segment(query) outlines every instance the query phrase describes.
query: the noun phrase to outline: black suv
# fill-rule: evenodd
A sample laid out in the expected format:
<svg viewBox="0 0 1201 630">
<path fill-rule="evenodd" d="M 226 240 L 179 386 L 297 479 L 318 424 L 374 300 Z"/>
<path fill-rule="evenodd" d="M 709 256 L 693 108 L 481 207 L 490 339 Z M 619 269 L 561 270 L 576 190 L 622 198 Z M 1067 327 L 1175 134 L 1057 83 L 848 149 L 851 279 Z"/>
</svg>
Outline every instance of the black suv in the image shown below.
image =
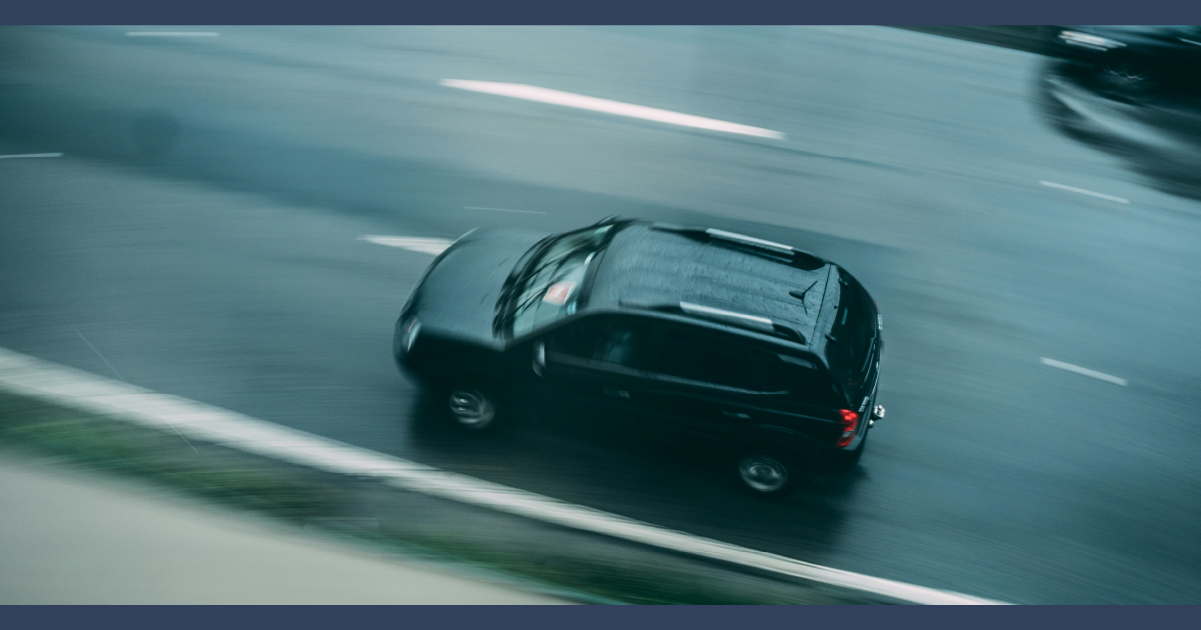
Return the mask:
<svg viewBox="0 0 1201 630">
<path fill-rule="evenodd" d="M 744 487 L 760 495 L 781 495 L 817 463 L 832 458 L 857 462 L 869 429 L 885 412 L 875 402 L 883 323 L 870 296 L 850 274 L 835 264 L 786 245 L 714 229 L 610 218 L 583 229 L 550 236 L 509 229 L 474 230 L 461 238 L 436 258 L 411 294 L 395 327 L 394 354 L 402 369 L 443 396 L 450 418 L 465 429 L 484 430 L 501 423 L 519 392 L 559 402 L 558 409 L 599 411 L 608 417 L 713 440 L 724 449 Z"/>
</svg>

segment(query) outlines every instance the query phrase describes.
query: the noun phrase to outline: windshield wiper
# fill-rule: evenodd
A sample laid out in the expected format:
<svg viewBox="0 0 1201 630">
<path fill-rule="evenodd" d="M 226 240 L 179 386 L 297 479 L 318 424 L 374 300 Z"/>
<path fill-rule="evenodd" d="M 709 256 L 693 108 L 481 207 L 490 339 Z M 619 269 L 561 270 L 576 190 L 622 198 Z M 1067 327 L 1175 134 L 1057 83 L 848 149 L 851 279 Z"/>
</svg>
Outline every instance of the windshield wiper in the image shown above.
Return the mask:
<svg viewBox="0 0 1201 630">
<path fill-rule="evenodd" d="M 516 316 L 520 312 L 521 312 L 537 299 L 544 297 L 544 292 L 556 283 L 551 282 L 541 286 L 526 299 L 512 309 L 512 316 Z"/>
<path fill-rule="evenodd" d="M 507 277 L 503 286 L 503 290 L 507 291 L 523 277 L 524 265 L 530 260 L 536 257 L 545 250 L 548 244 L 554 240 L 556 235 L 550 235 L 543 238 L 533 245 L 526 253 L 522 255 L 518 262 L 510 272 Z"/>
<path fill-rule="evenodd" d="M 568 257 L 563 257 L 563 258 L 547 261 L 528 273 L 524 274 L 525 278 L 531 278 L 537 275 L 541 271 L 555 264 L 561 264 Z"/>
<path fill-rule="evenodd" d="M 543 298 L 546 291 L 558 281 L 556 280 L 541 285 L 538 289 L 534 291 L 524 300 L 509 310 L 509 312 L 502 320 L 502 325 L 506 324 L 532 305 L 538 298 Z"/>
</svg>

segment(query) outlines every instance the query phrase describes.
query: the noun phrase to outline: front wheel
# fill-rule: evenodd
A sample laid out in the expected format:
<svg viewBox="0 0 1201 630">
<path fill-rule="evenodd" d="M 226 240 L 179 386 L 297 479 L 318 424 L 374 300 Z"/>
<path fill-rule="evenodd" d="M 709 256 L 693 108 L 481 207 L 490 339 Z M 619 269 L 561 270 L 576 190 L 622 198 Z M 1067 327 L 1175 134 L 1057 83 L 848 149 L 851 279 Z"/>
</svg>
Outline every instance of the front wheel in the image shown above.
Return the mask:
<svg viewBox="0 0 1201 630">
<path fill-rule="evenodd" d="M 750 449 L 744 452 L 737 460 L 737 474 L 744 490 L 756 496 L 771 498 L 784 496 L 793 490 L 801 471 L 794 458 L 771 450 Z"/>
<path fill-rule="evenodd" d="M 499 424 L 502 417 L 502 406 L 499 396 L 490 389 L 474 384 L 462 384 L 450 388 L 446 400 L 450 418 L 459 427 L 473 431 L 481 431 L 492 428 Z"/>
</svg>

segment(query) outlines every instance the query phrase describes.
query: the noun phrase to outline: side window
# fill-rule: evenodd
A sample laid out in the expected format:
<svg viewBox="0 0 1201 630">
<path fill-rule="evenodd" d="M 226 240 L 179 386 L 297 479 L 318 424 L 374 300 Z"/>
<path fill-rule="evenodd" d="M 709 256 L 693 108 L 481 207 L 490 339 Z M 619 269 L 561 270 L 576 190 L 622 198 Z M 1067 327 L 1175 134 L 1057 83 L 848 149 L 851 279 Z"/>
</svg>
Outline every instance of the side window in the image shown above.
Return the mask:
<svg viewBox="0 0 1201 630">
<path fill-rule="evenodd" d="M 662 349 L 652 370 L 666 375 L 719 385 L 763 392 L 788 390 L 782 362 L 776 354 L 761 350 L 736 338 L 682 325 L 669 325 L 665 329 L 662 341 Z"/>
<path fill-rule="evenodd" d="M 549 351 L 565 354 L 579 358 L 590 359 L 597 345 L 601 332 L 601 321 L 596 318 L 588 318 L 564 326 L 552 333 L 547 340 L 547 347 Z"/>
<path fill-rule="evenodd" d="M 561 353 L 577 358 L 635 369 L 644 370 L 649 367 L 650 359 L 655 353 L 655 328 L 648 322 L 628 317 L 590 317 L 554 332 L 548 341 L 548 350 L 554 353 Z"/>
</svg>

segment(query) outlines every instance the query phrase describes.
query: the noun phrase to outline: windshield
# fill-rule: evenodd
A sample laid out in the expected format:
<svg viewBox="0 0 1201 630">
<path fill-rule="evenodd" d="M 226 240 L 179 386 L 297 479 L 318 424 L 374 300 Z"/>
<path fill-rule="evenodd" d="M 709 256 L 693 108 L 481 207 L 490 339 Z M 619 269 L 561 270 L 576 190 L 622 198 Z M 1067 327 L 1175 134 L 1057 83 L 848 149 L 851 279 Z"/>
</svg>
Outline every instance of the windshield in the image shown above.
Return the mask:
<svg viewBox="0 0 1201 630">
<path fill-rule="evenodd" d="M 574 313 L 581 295 L 587 269 L 606 242 L 607 237 L 614 226 L 610 224 L 566 234 L 549 244 L 539 256 L 529 264 L 531 269 L 514 289 L 514 297 L 508 317 L 512 324 L 512 336 L 520 336 L 561 317 Z"/>
</svg>

